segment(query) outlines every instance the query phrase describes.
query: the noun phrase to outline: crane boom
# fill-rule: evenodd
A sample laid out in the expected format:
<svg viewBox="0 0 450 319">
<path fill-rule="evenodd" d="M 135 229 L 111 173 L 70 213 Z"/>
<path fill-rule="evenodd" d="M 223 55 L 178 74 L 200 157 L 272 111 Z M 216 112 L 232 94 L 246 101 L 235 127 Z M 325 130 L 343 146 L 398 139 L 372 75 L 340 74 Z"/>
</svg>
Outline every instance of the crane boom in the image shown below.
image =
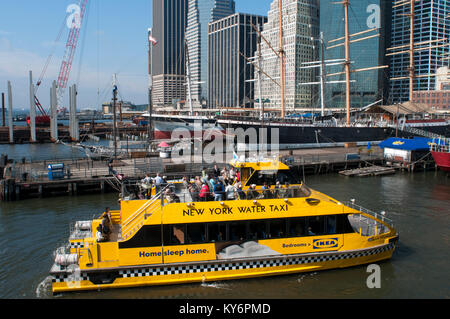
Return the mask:
<svg viewBox="0 0 450 319">
<path fill-rule="evenodd" d="M 57 98 L 58 102 L 58 106 L 61 106 L 61 102 L 67 85 L 74 57 L 78 42 L 80 32 L 87 6 L 87 0 L 79 0 L 79 13 L 78 20 L 72 24 L 66 45 L 65 54 L 61 65 L 57 83 L 57 88 L 58 94 Z"/>
</svg>

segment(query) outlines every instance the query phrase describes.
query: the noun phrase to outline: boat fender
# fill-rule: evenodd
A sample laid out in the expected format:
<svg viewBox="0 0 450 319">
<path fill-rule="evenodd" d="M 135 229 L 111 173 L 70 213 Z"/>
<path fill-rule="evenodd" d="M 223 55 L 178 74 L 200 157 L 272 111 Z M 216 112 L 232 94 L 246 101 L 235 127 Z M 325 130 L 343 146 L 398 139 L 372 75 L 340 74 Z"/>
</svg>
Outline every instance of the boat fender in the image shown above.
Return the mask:
<svg viewBox="0 0 450 319">
<path fill-rule="evenodd" d="M 76 254 L 57 254 L 55 258 L 55 263 L 58 264 L 62 266 L 66 266 L 79 263 L 78 262 L 78 255 Z"/>
<path fill-rule="evenodd" d="M 310 198 L 306 199 L 306 202 L 310 205 L 314 206 L 319 204 L 320 202 L 320 200 L 318 199 L 313 198 Z"/>
</svg>

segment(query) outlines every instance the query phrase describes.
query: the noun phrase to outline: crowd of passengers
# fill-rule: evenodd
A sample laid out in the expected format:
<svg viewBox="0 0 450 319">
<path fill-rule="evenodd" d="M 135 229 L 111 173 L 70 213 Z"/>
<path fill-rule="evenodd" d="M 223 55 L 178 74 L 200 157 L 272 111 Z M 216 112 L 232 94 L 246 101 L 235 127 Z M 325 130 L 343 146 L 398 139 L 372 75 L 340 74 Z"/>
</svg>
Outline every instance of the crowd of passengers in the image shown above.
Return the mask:
<svg viewBox="0 0 450 319">
<path fill-rule="evenodd" d="M 244 200 L 285 198 L 294 197 L 293 189 L 291 189 L 288 183 L 282 184 L 278 180 L 273 187 L 266 182 L 259 191 L 253 183 L 248 190 L 244 191 L 242 186 L 240 172 L 234 168 L 227 169 L 226 167 L 221 170 L 215 165 L 212 173 L 208 173 L 205 167 L 202 171 L 202 176 L 196 176 L 193 181 L 189 181 L 187 177 L 183 178 L 184 187 L 188 190 L 194 202 L 205 201 Z M 157 195 L 164 188 L 164 196 L 168 203 L 180 203 L 180 198 L 175 192 L 175 188 L 168 183 L 166 177 L 158 173 L 154 179 L 148 174 L 142 181 L 143 183 L 155 186 Z M 150 198 L 150 190 L 145 196 L 145 198 Z"/>
</svg>

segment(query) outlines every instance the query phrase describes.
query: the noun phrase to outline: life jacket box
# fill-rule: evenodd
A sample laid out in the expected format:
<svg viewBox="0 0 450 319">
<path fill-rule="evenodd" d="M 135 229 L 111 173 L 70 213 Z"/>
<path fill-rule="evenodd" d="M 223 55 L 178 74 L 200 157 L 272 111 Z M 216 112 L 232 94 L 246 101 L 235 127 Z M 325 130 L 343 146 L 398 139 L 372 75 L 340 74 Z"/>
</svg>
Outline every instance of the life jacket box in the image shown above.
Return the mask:
<svg viewBox="0 0 450 319">
<path fill-rule="evenodd" d="M 64 164 L 49 164 L 48 167 L 48 177 L 50 181 L 55 180 L 59 180 L 64 179 L 65 175 L 65 168 Z"/>
</svg>

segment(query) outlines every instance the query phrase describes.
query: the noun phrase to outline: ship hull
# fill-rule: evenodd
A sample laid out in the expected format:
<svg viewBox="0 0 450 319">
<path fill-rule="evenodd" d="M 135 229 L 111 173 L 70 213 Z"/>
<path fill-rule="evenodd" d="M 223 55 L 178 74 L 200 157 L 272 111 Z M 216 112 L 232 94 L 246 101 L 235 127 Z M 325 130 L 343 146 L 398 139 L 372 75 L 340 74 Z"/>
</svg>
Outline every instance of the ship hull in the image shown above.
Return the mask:
<svg viewBox="0 0 450 319">
<path fill-rule="evenodd" d="M 272 276 L 344 268 L 368 264 L 390 259 L 396 247 L 396 240 L 389 243 L 364 249 L 321 253 L 288 255 L 259 258 L 235 259 L 193 263 L 162 264 L 128 268 L 123 267 L 101 271 L 81 272 L 77 278 L 68 278 L 67 274 L 54 274 L 52 286 L 53 293 L 119 288 L 124 288 L 165 285 L 210 282 Z"/>
<path fill-rule="evenodd" d="M 205 139 L 210 139 L 210 135 L 220 135 L 224 133 L 224 129 L 214 123 L 208 122 L 203 122 L 196 126 L 194 123 L 177 121 L 165 121 L 157 120 L 153 122 L 154 128 L 154 138 L 157 140 L 167 140 L 176 139 L 181 136 L 187 135 L 190 137 L 201 137 Z"/>
<path fill-rule="evenodd" d="M 432 154 L 437 166 L 442 170 L 448 172 L 450 172 L 450 153 L 448 152 L 432 152 Z"/>
<path fill-rule="evenodd" d="M 284 125 L 272 123 L 264 126 L 256 123 L 252 124 L 244 123 L 219 123 L 225 128 L 231 128 L 235 130 L 240 128 L 247 132 L 254 130 L 258 132 L 263 128 L 265 129 L 264 133 L 265 139 L 269 144 L 278 144 L 280 149 L 298 148 L 330 145 L 331 146 L 344 146 L 345 143 L 358 143 L 381 142 L 391 137 L 412 138 L 417 135 L 403 130 L 390 127 L 371 127 L 367 126 L 355 127 L 319 126 Z M 433 126 L 415 126 L 415 128 L 431 133 L 447 137 L 450 136 L 450 125 L 435 125 Z M 245 144 L 249 144 L 247 140 Z M 260 136 L 259 141 L 262 141 Z"/>
</svg>

